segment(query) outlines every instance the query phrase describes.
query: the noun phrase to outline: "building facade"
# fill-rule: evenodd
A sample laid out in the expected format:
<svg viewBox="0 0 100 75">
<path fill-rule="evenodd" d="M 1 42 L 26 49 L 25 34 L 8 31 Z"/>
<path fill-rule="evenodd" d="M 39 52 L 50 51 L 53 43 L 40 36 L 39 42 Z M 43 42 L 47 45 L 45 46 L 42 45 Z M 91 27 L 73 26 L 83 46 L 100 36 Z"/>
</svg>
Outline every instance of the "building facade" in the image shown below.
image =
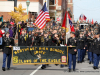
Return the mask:
<svg viewBox="0 0 100 75">
<path fill-rule="evenodd" d="M 61 5 L 62 7 L 62 1 L 64 0 L 29 0 L 30 2 L 29 9 L 28 7 L 29 13 L 29 18 L 36 19 L 36 18 L 39 13 L 39 12 L 41 9 L 45 1 L 46 1 L 48 10 L 51 18 L 53 18 L 56 22 L 57 20 L 57 18 L 62 16 Z M 11 17 L 8 13 L 12 11 L 14 11 L 14 0 L 0 0 L 0 17 L 2 15 L 5 17 L 3 19 L 7 21 L 7 20 L 11 18 Z M 69 11 L 71 15 L 72 21 L 74 20 L 73 9 L 73 0 L 68 0 L 68 6 L 67 11 Z M 21 2 L 22 6 L 22 7 L 27 9 L 26 1 L 28 0 L 17 0 L 17 7 Z M 23 12 L 25 12 L 25 14 L 27 14 L 27 10 Z"/>
<path fill-rule="evenodd" d="M 8 13 L 12 11 L 14 11 L 14 0 L 0 0 L 0 16 L 3 15 L 4 16 L 3 20 L 7 21 L 7 20 L 11 18 L 11 17 Z M 41 0 L 29 0 L 30 2 L 29 9 L 28 7 L 29 13 L 29 18 L 31 18 L 35 19 L 37 16 L 43 5 L 43 2 L 45 1 Z M 26 8 L 26 11 L 24 11 L 26 15 L 27 13 L 27 8 L 26 1 L 28 0 L 17 0 L 17 6 L 21 3 L 23 8 Z"/>
<path fill-rule="evenodd" d="M 62 11 L 61 10 L 62 2 L 64 0 L 49 0 L 49 13 L 51 18 L 55 19 L 56 22 L 58 17 L 62 17 L 62 13 L 61 15 Z M 66 7 L 67 7 L 67 11 L 69 12 L 72 19 L 72 21 L 74 21 L 73 8 L 73 0 L 67 0 L 68 4 Z"/>
</svg>

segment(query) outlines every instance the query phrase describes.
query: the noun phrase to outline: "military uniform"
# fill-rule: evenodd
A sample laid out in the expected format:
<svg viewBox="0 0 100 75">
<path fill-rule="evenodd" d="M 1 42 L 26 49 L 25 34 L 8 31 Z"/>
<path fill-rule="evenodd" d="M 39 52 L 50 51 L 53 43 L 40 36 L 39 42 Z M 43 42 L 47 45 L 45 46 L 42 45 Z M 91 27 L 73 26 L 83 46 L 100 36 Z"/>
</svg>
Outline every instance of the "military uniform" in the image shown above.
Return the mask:
<svg viewBox="0 0 100 75">
<path fill-rule="evenodd" d="M 71 63 L 73 59 L 73 71 L 75 71 L 76 61 L 76 56 L 77 52 L 73 51 L 76 49 L 77 43 L 76 38 L 69 37 L 71 38 L 68 39 L 67 46 L 73 45 L 71 46 L 76 46 L 74 47 L 70 47 L 68 48 L 68 52 L 69 64 L 69 73 L 71 70 Z"/>
<path fill-rule="evenodd" d="M 7 68 L 10 69 L 10 64 L 11 64 L 12 49 L 10 47 L 6 47 L 11 45 L 11 46 L 14 46 L 14 40 L 12 38 L 9 37 L 7 38 L 7 37 L 3 38 L 3 45 L 4 47 L 3 47 L 3 65 L 2 66 L 2 70 L 5 71 L 5 66 L 6 66 L 6 58 L 7 58 Z M 8 57 L 8 58 L 7 57 Z"/>
<path fill-rule="evenodd" d="M 88 43 L 90 42 L 91 36 L 92 35 L 88 35 L 86 38 L 86 43 L 88 49 Z M 90 57 L 89 52 L 87 52 L 88 56 L 88 60 L 90 60 Z"/>
<path fill-rule="evenodd" d="M 31 46 L 32 44 L 32 35 L 29 35 L 28 33 L 28 37 L 26 41 L 27 46 Z"/>
<path fill-rule="evenodd" d="M 42 36 L 41 35 L 40 42 L 41 40 L 40 45 L 41 46 L 51 46 L 52 42 L 51 40 L 51 36 L 44 36 L 46 37 Z M 44 63 L 41 68 L 43 69 L 47 67 L 46 66 Z M 44 32 L 44 34 L 47 34 L 47 32 Z"/>
<path fill-rule="evenodd" d="M 25 35 L 21 35 L 19 39 L 19 46 L 26 46 L 26 41 L 27 37 Z"/>
<path fill-rule="evenodd" d="M 89 64 L 93 63 L 93 56 L 94 44 L 94 37 L 93 39 L 92 37 L 88 39 L 88 49 L 87 47 L 88 50 L 90 59 L 88 60 L 90 60 L 89 63 Z"/>
<path fill-rule="evenodd" d="M 83 37 L 79 37 L 77 40 L 77 44 L 78 56 L 78 63 L 83 61 L 84 55 L 85 42 L 85 39 Z"/>
<path fill-rule="evenodd" d="M 60 46 L 60 38 L 59 40 L 54 36 L 55 34 L 52 36 L 52 46 Z"/>
<path fill-rule="evenodd" d="M 97 69 L 98 69 L 99 62 L 100 52 L 100 38 L 98 38 L 94 40 L 94 50 L 93 51 L 94 61 L 93 64 L 94 62 L 94 67 L 92 68 Z"/>
<path fill-rule="evenodd" d="M 33 46 L 39 46 L 40 45 L 39 42 L 40 44 L 40 40 L 39 36 L 34 36 Z"/>
</svg>

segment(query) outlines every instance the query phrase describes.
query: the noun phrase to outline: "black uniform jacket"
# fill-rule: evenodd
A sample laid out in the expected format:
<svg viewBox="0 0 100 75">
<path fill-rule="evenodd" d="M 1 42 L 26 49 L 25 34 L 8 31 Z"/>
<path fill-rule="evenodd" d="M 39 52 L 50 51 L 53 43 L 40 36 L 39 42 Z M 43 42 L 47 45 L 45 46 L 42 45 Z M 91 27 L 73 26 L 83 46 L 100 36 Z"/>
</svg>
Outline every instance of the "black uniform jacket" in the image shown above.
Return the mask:
<svg viewBox="0 0 100 75">
<path fill-rule="evenodd" d="M 68 49 L 68 53 L 74 54 L 78 53 L 74 51 L 76 49 L 77 45 L 77 43 L 76 38 L 69 38 L 67 44 L 67 46 L 70 46 L 71 45 L 76 47 L 69 47 Z"/>
<path fill-rule="evenodd" d="M 11 46 L 9 45 L 14 46 L 14 40 L 12 38 L 8 38 L 4 37 L 3 40 L 3 52 L 7 54 L 12 54 L 12 49 L 6 46 Z"/>
<path fill-rule="evenodd" d="M 19 46 L 26 46 L 26 43 L 25 36 L 22 36 L 21 34 L 19 41 Z"/>
<path fill-rule="evenodd" d="M 32 35 L 28 35 L 28 37 L 26 41 L 27 46 L 31 46 L 32 44 Z"/>
<path fill-rule="evenodd" d="M 39 36 L 36 36 L 34 37 L 33 46 L 39 46 L 40 44 L 40 40 Z"/>
<path fill-rule="evenodd" d="M 95 39 L 94 42 L 94 48 L 93 53 L 98 54 L 100 54 L 100 39 L 98 42 L 98 39 Z"/>
<path fill-rule="evenodd" d="M 92 38 L 88 39 L 90 40 L 88 43 L 88 47 L 87 47 L 89 52 L 93 52 L 94 48 L 94 40 L 96 40 Z"/>
<path fill-rule="evenodd" d="M 41 46 L 51 46 L 52 45 L 52 41 L 49 37 L 49 35 L 47 38 L 43 37 L 43 39 L 41 36 L 40 42 L 41 40 L 40 45 Z"/>
<path fill-rule="evenodd" d="M 83 38 L 78 38 L 77 41 L 77 49 L 84 49 L 85 45 L 85 39 Z"/>
</svg>

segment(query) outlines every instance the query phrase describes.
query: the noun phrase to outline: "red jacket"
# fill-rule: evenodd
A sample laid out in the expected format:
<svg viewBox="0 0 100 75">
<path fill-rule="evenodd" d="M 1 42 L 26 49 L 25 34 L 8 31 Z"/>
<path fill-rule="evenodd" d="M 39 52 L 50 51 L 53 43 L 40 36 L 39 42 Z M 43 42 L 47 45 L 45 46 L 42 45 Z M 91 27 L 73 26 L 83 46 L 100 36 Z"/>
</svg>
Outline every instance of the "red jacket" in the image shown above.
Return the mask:
<svg viewBox="0 0 100 75">
<path fill-rule="evenodd" d="M 0 31 L 0 39 L 2 37 L 4 33 L 3 34 L 1 29 Z"/>
</svg>

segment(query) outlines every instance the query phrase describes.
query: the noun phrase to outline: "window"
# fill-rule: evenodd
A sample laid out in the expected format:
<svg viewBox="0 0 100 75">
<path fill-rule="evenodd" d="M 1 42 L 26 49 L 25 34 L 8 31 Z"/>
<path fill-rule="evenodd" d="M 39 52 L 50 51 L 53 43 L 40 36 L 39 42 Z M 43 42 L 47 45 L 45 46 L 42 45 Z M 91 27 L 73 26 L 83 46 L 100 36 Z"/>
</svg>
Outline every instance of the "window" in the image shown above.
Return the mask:
<svg viewBox="0 0 100 75">
<path fill-rule="evenodd" d="M 68 0 L 68 3 L 70 3 L 70 0 Z"/>
<path fill-rule="evenodd" d="M 13 0 L 7 0 L 10 1 L 15 1 Z"/>
<path fill-rule="evenodd" d="M 55 0 L 49 0 L 49 5 L 55 5 Z"/>
</svg>

